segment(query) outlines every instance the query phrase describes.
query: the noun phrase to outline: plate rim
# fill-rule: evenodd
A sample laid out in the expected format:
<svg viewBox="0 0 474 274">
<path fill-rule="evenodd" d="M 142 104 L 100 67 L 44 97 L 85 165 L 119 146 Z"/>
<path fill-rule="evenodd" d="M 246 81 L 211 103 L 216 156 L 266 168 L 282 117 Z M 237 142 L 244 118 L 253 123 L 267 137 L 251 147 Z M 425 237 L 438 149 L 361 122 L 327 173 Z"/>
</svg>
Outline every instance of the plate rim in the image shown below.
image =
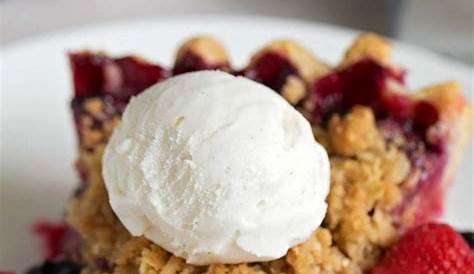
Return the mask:
<svg viewBox="0 0 474 274">
<path fill-rule="evenodd" d="M 145 16 L 141 18 L 135 18 L 120 20 L 112 20 L 104 22 L 87 23 L 79 26 L 71 26 L 49 31 L 36 35 L 25 37 L 12 41 L 0 46 L 0 58 L 4 55 L 38 44 L 64 39 L 64 35 L 77 35 L 81 33 L 101 32 L 107 29 L 113 29 L 128 25 L 138 25 L 154 23 L 167 24 L 172 24 L 176 22 L 181 22 L 205 21 L 209 22 L 224 21 L 232 24 L 247 20 L 258 21 L 269 24 L 270 23 L 276 24 L 291 25 L 298 27 L 325 29 L 329 31 L 337 32 L 345 36 L 353 36 L 359 33 L 366 32 L 372 32 L 359 29 L 322 22 L 303 19 L 261 15 L 239 14 L 232 14 L 225 13 L 221 14 L 185 14 L 160 16 L 160 18 L 154 18 L 150 16 Z M 431 49 L 394 38 L 383 36 L 391 43 L 393 47 L 401 48 L 405 51 L 418 52 L 429 55 L 442 61 L 449 62 L 469 70 L 474 74 L 474 66 L 462 62 Z"/>
</svg>

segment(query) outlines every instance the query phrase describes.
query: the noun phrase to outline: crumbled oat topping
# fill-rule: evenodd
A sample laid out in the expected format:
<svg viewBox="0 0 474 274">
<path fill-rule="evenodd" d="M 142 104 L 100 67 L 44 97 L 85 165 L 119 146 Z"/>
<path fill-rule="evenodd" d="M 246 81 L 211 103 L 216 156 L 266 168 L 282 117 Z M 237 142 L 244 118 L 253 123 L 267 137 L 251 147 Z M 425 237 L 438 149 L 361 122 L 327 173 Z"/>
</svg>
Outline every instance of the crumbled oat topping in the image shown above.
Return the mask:
<svg viewBox="0 0 474 274">
<path fill-rule="evenodd" d="M 335 152 L 343 156 L 354 156 L 371 148 L 375 148 L 380 147 L 383 141 L 378 132 L 375 123 L 375 118 L 369 107 L 356 106 L 350 113 L 343 118 L 336 114 L 330 119 L 329 126 L 329 131 L 330 141 Z"/>
<path fill-rule="evenodd" d="M 208 36 L 196 36 L 186 41 L 177 51 L 176 60 L 179 60 L 184 57 L 186 53 L 190 52 L 205 59 L 209 64 L 223 64 L 228 62 L 228 57 L 226 51 L 220 43 L 212 37 Z"/>
<path fill-rule="evenodd" d="M 84 239 L 82 254 L 86 267 L 82 274 L 105 274 L 137 273 L 144 274 L 164 273 L 251 274 L 362 273 L 376 263 L 384 247 L 388 246 L 397 236 L 396 230 L 388 213 L 399 203 L 401 196 L 400 183 L 408 174 L 410 165 L 403 153 L 386 143 L 376 127 L 373 114 L 369 108 L 357 106 L 344 116 L 334 115 L 331 119 L 327 129 L 319 128 L 315 130 L 315 137 L 327 148 L 330 155 L 332 169 L 330 194 L 327 199 L 328 211 L 323 227 L 317 229 L 313 236 L 305 242 L 289 250 L 288 254 L 279 260 L 263 263 L 227 265 L 196 266 L 187 264 L 181 259 L 173 256 L 160 247 L 141 237 L 132 237 L 116 217 L 109 205 L 107 195 L 101 174 L 101 158 L 105 144 L 111 133 L 111 123 L 115 125 L 119 116 L 105 116 L 100 106 L 94 98 L 84 101 L 83 106 L 87 111 L 81 113 L 84 120 L 101 118 L 100 123 L 80 122 L 80 132 L 84 149 L 80 150 L 78 165 L 86 174 L 87 187 L 71 201 L 68 210 L 68 221 Z M 101 138 L 97 138 L 90 132 L 101 132 Z M 89 149 L 92 144 L 94 149 Z"/>
<path fill-rule="evenodd" d="M 297 104 L 305 97 L 306 93 L 306 87 L 304 82 L 297 77 L 293 76 L 289 76 L 286 81 L 286 82 L 283 86 L 281 91 L 281 95 L 290 103 L 293 105 Z"/>
<path fill-rule="evenodd" d="M 342 67 L 352 64 L 364 58 L 370 57 L 380 63 L 385 64 L 389 63 L 391 54 L 391 47 L 389 43 L 384 39 L 376 34 L 370 33 L 365 33 L 357 37 L 350 48 L 346 52 L 343 60 L 341 64 L 341 68 Z"/>
</svg>

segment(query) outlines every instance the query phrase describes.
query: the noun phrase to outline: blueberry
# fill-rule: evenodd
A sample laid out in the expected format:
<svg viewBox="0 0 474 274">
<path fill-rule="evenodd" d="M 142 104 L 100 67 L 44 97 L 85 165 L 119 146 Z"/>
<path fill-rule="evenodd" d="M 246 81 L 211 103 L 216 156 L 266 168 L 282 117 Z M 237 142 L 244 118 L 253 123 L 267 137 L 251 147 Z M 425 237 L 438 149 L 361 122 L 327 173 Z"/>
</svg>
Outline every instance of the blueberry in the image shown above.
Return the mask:
<svg viewBox="0 0 474 274">
<path fill-rule="evenodd" d="M 26 274 L 79 274 L 81 269 L 79 265 L 75 263 L 66 261 L 54 262 L 45 261 L 44 263 L 29 270 Z"/>
<path fill-rule="evenodd" d="M 474 249 L 474 232 L 461 232 L 461 234 L 466 241 L 472 249 L 473 247 Z"/>
</svg>

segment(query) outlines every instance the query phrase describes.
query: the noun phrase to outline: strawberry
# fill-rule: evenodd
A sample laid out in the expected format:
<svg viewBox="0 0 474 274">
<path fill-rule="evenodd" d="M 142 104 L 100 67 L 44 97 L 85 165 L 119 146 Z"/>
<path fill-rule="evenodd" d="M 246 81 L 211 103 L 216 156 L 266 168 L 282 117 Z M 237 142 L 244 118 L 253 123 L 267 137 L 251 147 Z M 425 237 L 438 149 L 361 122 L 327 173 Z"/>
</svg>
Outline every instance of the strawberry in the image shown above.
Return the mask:
<svg viewBox="0 0 474 274">
<path fill-rule="evenodd" d="M 410 230 L 390 249 L 377 267 L 373 270 L 372 274 L 474 274 L 474 253 L 460 235 L 448 225 L 442 224 L 429 223 L 421 225 Z"/>
</svg>

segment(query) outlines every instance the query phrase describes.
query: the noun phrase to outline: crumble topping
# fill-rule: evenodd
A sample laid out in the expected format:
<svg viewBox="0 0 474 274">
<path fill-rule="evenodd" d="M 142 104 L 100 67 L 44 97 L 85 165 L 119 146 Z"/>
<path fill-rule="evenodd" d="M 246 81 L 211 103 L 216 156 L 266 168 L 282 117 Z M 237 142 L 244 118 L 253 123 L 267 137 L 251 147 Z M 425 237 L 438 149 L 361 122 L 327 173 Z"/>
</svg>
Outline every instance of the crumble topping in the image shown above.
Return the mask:
<svg viewBox="0 0 474 274">
<path fill-rule="evenodd" d="M 289 102 L 294 105 L 298 104 L 305 96 L 306 94 L 306 87 L 304 82 L 299 78 L 292 75 L 289 75 L 285 83 L 282 88 L 281 95 Z"/>
<path fill-rule="evenodd" d="M 439 111 L 441 115 L 441 118 L 448 119 L 452 119 L 458 115 L 460 109 L 466 104 L 465 98 L 462 95 L 461 87 L 460 87 L 459 83 L 452 81 L 448 81 L 446 82 L 424 88 L 415 94 L 417 99 L 431 102 Z"/>
<path fill-rule="evenodd" d="M 343 61 L 340 65 L 342 67 L 355 63 L 355 62 L 365 58 L 370 58 L 380 63 L 384 64 L 388 64 L 390 60 L 391 54 L 391 47 L 389 43 L 384 39 L 377 35 L 372 33 L 364 33 L 359 36 L 355 40 L 350 48 L 346 52 Z"/>
<path fill-rule="evenodd" d="M 226 51 L 219 42 L 212 37 L 208 36 L 198 36 L 192 38 L 188 40 L 178 49 L 176 57 L 177 63 L 184 58 L 186 54 L 191 53 L 202 58 L 209 64 L 226 64 L 228 61 L 228 57 Z"/>
<path fill-rule="evenodd" d="M 197 266 L 187 264 L 182 260 L 142 237 L 132 237 L 115 216 L 109 205 L 107 195 L 101 174 L 101 159 L 105 143 L 118 119 L 118 115 L 112 116 L 104 114 L 104 102 L 91 97 L 82 104 L 85 110 L 82 116 L 101 121 L 99 129 L 97 123 L 80 123 L 81 140 L 84 147 L 94 143 L 94 149 L 81 149 L 78 166 L 85 174 L 87 185 L 71 202 L 68 209 L 68 222 L 83 236 L 82 258 L 86 265 L 82 274 L 91 274 L 108 273 L 112 274 L 131 273 L 150 274 L 161 273 L 252 274 L 261 274 L 352 273 L 362 273 L 376 263 L 383 249 L 395 240 L 397 233 L 389 212 L 401 201 L 401 183 L 408 174 L 409 164 L 404 154 L 394 146 L 386 142 L 377 128 L 372 111 L 368 107 L 356 106 L 346 115 L 333 114 L 327 129 L 319 128 L 315 129 L 315 134 L 322 145 L 326 146 L 330 155 L 332 168 L 330 193 L 327 199 L 328 211 L 323 227 L 316 230 L 313 236 L 305 242 L 291 249 L 285 257 L 271 262 L 249 264 Z M 96 132 L 101 132 L 101 138 L 96 138 Z M 343 135 L 353 136 L 348 138 Z"/>
</svg>

